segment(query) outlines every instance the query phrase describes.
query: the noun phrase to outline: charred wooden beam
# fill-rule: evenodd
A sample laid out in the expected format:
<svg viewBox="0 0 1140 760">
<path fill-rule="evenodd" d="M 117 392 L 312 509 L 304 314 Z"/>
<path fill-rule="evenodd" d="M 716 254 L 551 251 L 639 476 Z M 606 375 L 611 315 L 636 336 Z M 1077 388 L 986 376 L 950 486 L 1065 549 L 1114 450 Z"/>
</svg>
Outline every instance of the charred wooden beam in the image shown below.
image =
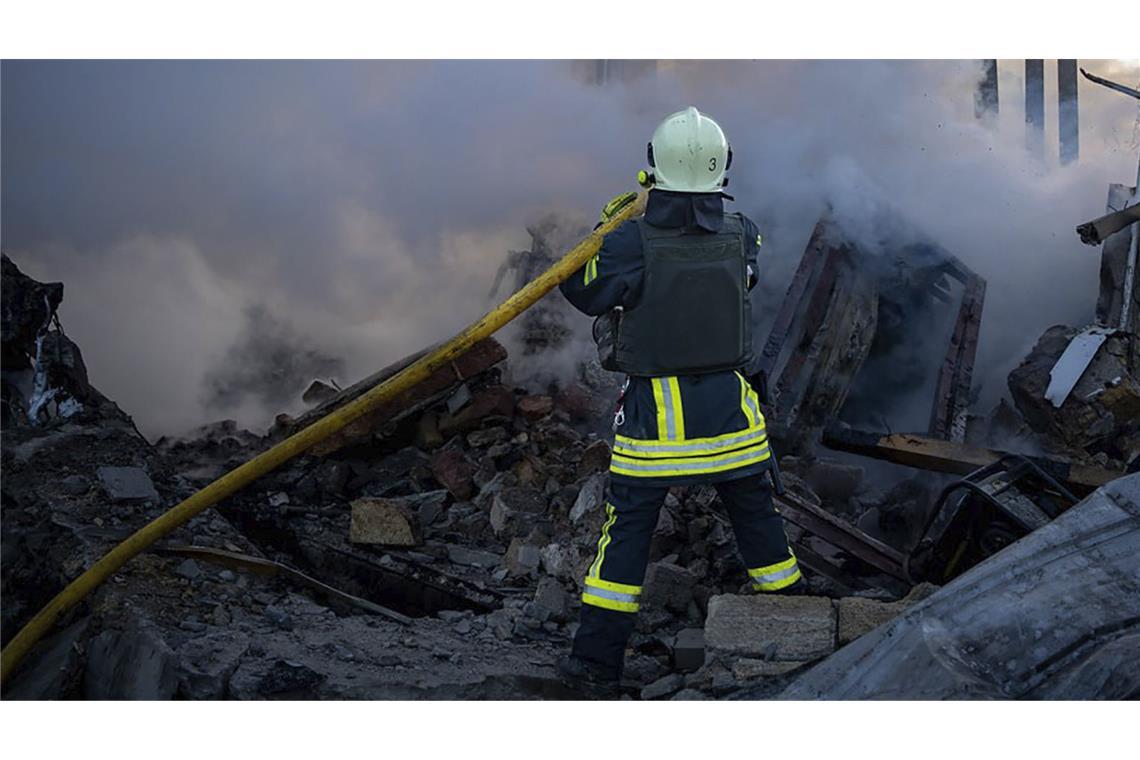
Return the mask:
<svg viewBox="0 0 1140 760">
<path fill-rule="evenodd" d="M 883 434 L 852 429 L 836 424 L 827 428 L 822 435 L 822 444 L 833 449 L 862 455 L 920 469 L 951 474 L 964 475 L 997 461 L 1009 453 L 910 434 Z M 1059 480 L 1084 491 L 1094 489 L 1123 475 L 1123 472 L 1093 466 L 1072 463 L 1064 460 L 1028 457 Z"/>
<path fill-rule="evenodd" d="M 266 577 L 282 577 L 336 602 L 374 614 L 380 615 L 401 624 L 409 624 L 411 619 L 393 610 L 363 598 L 342 591 L 288 566 L 265 558 L 203 546 L 179 546 L 160 547 L 158 554 L 182 557 L 218 564 L 228 568 L 244 570 Z"/>
<path fill-rule="evenodd" d="M 969 273 L 951 340 L 940 370 L 933 402 L 929 432 L 934 437 L 959 442 L 965 441 L 966 424 L 972 375 L 985 296 L 986 286 L 985 280 L 973 274 Z"/>
<path fill-rule="evenodd" d="M 448 365 L 438 369 L 427 379 L 407 392 L 349 424 L 340 432 L 311 449 L 312 455 L 325 456 L 347 446 L 366 441 L 382 426 L 399 420 L 439 401 L 458 385 L 487 371 L 507 357 L 507 351 L 495 339 L 489 338 L 475 345 Z M 353 400 L 406 367 L 432 349 L 428 348 L 387 367 L 346 389 L 327 401 L 305 413 L 290 426 L 288 432 L 294 432 L 303 428 L 337 408 Z"/>
<path fill-rule="evenodd" d="M 829 513 L 817 506 L 790 493 L 773 496 L 779 506 L 779 512 L 791 523 L 844 551 L 880 571 L 899 580 L 906 581 L 905 558 L 902 553 L 864 533 L 854 526 Z"/>
</svg>

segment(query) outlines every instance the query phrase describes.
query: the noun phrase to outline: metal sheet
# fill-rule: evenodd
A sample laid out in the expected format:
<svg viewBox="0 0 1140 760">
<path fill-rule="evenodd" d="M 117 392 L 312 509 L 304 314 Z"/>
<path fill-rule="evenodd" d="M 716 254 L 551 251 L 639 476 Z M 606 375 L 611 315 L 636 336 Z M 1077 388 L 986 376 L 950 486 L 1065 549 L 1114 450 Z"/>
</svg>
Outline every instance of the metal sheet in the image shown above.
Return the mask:
<svg viewBox="0 0 1140 760">
<path fill-rule="evenodd" d="M 1094 326 L 1085 329 L 1074 337 L 1054 365 L 1050 372 L 1050 382 L 1045 392 L 1045 399 L 1051 402 L 1056 409 L 1061 407 L 1089 365 L 1106 338 L 1117 331 L 1112 328 Z"/>
<path fill-rule="evenodd" d="M 1140 697 L 1140 661 L 1134 650 L 1140 638 L 1140 477 L 1138 473 L 1112 482 L 1046 526 L 1002 550 L 894 619 L 846 646 L 794 681 L 781 696 L 786 699 L 948 699 L 981 698 L 1118 699 Z"/>
</svg>

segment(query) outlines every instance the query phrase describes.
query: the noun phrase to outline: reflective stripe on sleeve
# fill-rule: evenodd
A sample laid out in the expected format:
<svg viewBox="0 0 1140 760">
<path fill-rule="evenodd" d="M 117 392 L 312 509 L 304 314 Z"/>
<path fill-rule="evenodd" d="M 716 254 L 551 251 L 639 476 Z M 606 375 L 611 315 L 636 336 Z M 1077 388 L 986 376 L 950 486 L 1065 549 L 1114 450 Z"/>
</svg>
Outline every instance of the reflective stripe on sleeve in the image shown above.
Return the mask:
<svg viewBox="0 0 1140 760">
<path fill-rule="evenodd" d="M 599 257 L 596 255 L 588 261 L 585 268 L 584 279 L 584 285 L 589 285 L 598 275 L 598 265 Z"/>
</svg>

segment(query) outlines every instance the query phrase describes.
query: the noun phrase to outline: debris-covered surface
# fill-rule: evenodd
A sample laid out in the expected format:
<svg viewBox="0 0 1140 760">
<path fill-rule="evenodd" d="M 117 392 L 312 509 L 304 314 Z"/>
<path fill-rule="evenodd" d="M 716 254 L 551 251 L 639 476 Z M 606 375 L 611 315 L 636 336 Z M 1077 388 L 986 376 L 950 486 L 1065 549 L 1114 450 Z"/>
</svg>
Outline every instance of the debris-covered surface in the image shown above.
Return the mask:
<svg viewBox="0 0 1140 760">
<path fill-rule="evenodd" d="M 199 516 L 123 568 L 62 621 L 4 686 L 7 698 L 580 698 L 554 677 L 553 662 L 567 650 L 576 625 L 580 579 L 592 558 L 602 517 L 610 452 L 605 424 L 618 380 L 583 357 L 559 304 L 545 303 L 513 337 L 484 341 L 385 407 Z M 825 454 L 805 435 L 794 451 L 778 446 L 787 493 L 777 501 L 810 586 L 805 597 L 757 597 L 749 593 L 727 518 L 712 487 L 671 490 L 654 534 L 642 611 L 627 656 L 624 695 L 645 699 L 767 698 L 802 680 L 816 662 L 866 641 L 868 632 L 920 606 L 938 586 L 922 583 L 910 564 L 948 483 L 1002 459 L 992 440 L 1013 430 L 1049 456 L 1052 478 L 1083 493 L 1124 473 L 1134 443 L 1127 411 L 1135 379 L 1107 341 L 1060 410 L 1041 399 L 1052 363 L 1031 353 L 1016 380 L 1035 396 L 1000 408 L 987 420 L 965 419 L 983 284 L 933 246 L 915 253 L 923 267 L 888 266 L 870 279 L 849 259 L 833 286 L 819 286 L 818 261 L 803 273 L 808 301 L 822 299 L 826 320 L 868 317 L 869 337 L 849 329 L 843 343 L 792 347 L 781 354 L 784 402 L 794 398 L 797 411 L 783 420 L 848 441 L 847 453 Z M 3 631 L 4 643 L 57 591 L 130 533 L 234 467 L 407 366 L 416 354 L 342 390 L 331 379 L 308 387 L 305 414 L 279 417 L 263 435 L 222 419 L 181 436 L 145 441 L 126 414 L 89 384 L 80 352 L 54 316 L 63 288 L 27 279 L 4 258 Z M 859 367 L 903 360 L 929 328 L 945 338 L 934 362 L 902 378 L 913 402 L 898 410 L 859 377 Z M 569 229 L 547 221 L 532 230 L 533 248 L 508 260 L 521 282 L 556 249 Z M 837 420 L 867 421 L 882 411 L 915 421 L 923 436 L 875 435 L 836 427 Z M 884 471 L 870 458 L 886 452 L 914 469 Z M 1092 420 L 1078 432 L 1060 428 L 1057 414 Z M 816 252 L 825 257 L 856 255 L 841 245 Z M 1121 377 L 1099 394 L 1097 383 L 1119 368 Z M 798 381 L 788 381 L 787 363 L 802 363 Z"/>
</svg>

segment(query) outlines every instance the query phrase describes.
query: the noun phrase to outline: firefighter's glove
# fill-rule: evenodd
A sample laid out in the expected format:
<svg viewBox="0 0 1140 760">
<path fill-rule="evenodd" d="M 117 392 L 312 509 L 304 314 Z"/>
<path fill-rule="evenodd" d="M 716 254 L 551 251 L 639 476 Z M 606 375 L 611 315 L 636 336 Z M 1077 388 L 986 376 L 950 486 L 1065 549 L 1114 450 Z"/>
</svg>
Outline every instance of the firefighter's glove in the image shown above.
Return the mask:
<svg viewBox="0 0 1140 760">
<path fill-rule="evenodd" d="M 635 201 L 637 197 L 637 192 L 626 192 L 618 195 L 612 198 L 603 208 L 600 214 L 598 226 L 605 224 L 616 216 L 627 206 Z"/>
</svg>

